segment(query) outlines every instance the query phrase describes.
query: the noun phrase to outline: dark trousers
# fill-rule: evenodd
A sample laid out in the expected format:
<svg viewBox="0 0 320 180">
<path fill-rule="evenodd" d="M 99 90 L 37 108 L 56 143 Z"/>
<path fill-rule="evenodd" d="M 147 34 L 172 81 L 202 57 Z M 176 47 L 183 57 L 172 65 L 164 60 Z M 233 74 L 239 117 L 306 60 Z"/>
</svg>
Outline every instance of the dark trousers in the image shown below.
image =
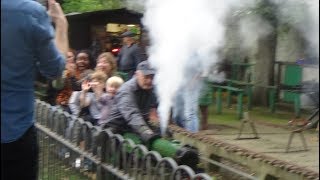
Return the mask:
<svg viewBox="0 0 320 180">
<path fill-rule="evenodd" d="M 1 143 L 1 180 L 37 180 L 38 168 L 38 152 L 39 150 L 37 140 L 36 128 L 33 126 L 26 131 L 26 132 L 21 138 L 16 141 L 9 143 Z"/>
<path fill-rule="evenodd" d="M 201 116 L 201 130 L 207 130 L 208 128 L 208 106 L 206 105 L 200 105 L 199 108 L 200 106 Z"/>
</svg>

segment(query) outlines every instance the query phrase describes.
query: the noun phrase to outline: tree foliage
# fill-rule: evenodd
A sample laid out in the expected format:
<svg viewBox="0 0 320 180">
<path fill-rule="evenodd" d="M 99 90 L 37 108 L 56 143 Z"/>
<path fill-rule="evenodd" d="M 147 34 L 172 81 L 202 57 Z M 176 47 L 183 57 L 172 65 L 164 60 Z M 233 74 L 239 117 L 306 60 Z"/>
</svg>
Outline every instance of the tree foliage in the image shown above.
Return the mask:
<svg viewBox="0 0 320 180">
<path fill-rule="evenodd" d="M 242 17 L 249 15 L 258 15 L 262 17 L 272 25 L 275 26 L 279 25 L 279 23 L 283 24 L 294 25 L 292 26 L 298 25 L 302 23 L 305 23 L 306 20 L 310 19 L 308 9 L 308 1 L 310 0 L 291 1 L 283 0 L 284 1 L 278 0 L 255 0 L 255 6 L 253 6 L 249 8 L 244 8 L 240 10 L 237 11 L 236 15 Z"/>
<path fill-rule="evenodd" d="M 62 7 L 65 13 L 78 12 L 86 12 L 102 10 L 109 9 L 114 9 L 121 8 L 123 7 L 122 2 L 121 0 L 64 0 L 62 4 Z"/>
</svg>

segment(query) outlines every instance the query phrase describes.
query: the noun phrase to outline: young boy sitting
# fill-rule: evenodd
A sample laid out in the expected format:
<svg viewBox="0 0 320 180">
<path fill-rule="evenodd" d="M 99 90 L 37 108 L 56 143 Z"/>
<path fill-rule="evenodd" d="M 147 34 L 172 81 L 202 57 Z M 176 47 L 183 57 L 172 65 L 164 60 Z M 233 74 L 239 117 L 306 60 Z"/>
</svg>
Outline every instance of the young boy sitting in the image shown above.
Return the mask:
<svg viewBox="0 0 320 180">
<path fill-rule="evenodd" d="M 98 124 L 99 126 L 103 126 L 106 122 L 107 119 L 109 115 L 110 110 L 110 106 L 112 105 L 114 97 L 119 88 L 124 82 L 125 81 L 121 78 L 117 76 L 113 76 L 106 81 L 106 94 L 104 95 L 100 98 L 100 102 L 103 106 L 100 119 L 98 120 Z"/>
</svg>

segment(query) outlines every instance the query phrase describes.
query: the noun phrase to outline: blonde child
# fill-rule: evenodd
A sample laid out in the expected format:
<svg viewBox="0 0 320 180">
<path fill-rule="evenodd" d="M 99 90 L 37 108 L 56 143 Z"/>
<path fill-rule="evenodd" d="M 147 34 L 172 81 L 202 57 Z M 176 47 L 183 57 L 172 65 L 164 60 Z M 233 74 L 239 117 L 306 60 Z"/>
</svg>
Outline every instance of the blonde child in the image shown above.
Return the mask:
<svg viewBox="0 0 320 180">
<path fill-rule="evenodd" d="M 116 93 L 120 87 L 124 82 L 125 81 L 121 78 L 117 76 L 113 76 L 106 81 L 106 94 L 102 97 L 100 99 L 100 103 L 104 105 L 103 106 L 101 113 L 101 117 L 98 122 L 98 125 L 103 126 L 106 122 L 106 120 L 108 116 L 110 111 L 110 107 L 113 102 L 113 99 Z"/>
</svg>

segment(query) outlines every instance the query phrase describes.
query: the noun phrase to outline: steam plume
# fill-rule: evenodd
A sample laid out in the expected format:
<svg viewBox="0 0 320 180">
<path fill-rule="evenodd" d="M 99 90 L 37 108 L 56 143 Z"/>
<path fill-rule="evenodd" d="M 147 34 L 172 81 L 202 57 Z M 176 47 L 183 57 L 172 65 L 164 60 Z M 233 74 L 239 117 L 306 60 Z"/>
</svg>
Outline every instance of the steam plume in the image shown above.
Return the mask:
<svg viewBox="0 0 320 180">
<path fill-rule="evenodd" d="M 203 0 L 200 1 L 196 0 L 149 0 L 147 2 L 143 22 L 149 32 L 151 42 L 151 46 L 148 51 L 150 56 L 149 59 L 151 63 L 157 70 L 155 81 L 160 104 L 158 109 L 161 121 L 160 123 L 162 134 L 167 127 L 170 109 L 172 105 L 172 100 L 181 84 L 191 79 L 185 79 L 186 69 L 191 62 L 194 63 L 204 71 L 211 65 L 219 61 L 216 53 L 219 47 L 223 46 L 224 38 L 224 28 L 223 20 L 228 10 L 229 3 L 221 3 L 221 1 Z M 195 56 L 198 58 L 190 58 Z"/>
<path fill-rule="evenodd" d="M 217 53 L 218 49 L 224 45 L 224 36 L 225 28 L 224 19 L 230 9 L 244 8 L 252 6 L 257 1 L 251 0 L 242 1 L 240 0 L 226 0 L 222 1 L 210 0 L 125 0 L 127 8 L 135 10 L 144 13 L 143 23 L 149 33 L 151 44 L 148 50 L 149 60 L 158 71 L 155 78 L 155 82 L 160 105 L 158 109 L 161 121 L 160 124 L 162 132 L 166 129 L 168 122 L 169 114 L 172 104 L 172 100 L 181 84 L 189 80 L 185 78 L 186 68 L 192 62 L 196 62 L 197 66 L 204 72 L 208 70 L 207 68 L 215 64 L 219 61 L 219 57 Z M 257 39 L 268 34 L 272 30 L 270 25 L 258 16 L 249 16 L 241 21 L 240 26 L 244 44 L 249 49 L 255 46 Z M 301 30 L 315 49 L 317 55 L 319 55 L 319 3 L 315 0 L 309 0 L 306 4 L 310 14 L 310 21 L 293 24 Z M 299 3 L 299 0 L 271 0 L 278 6 L 281 11 L 280 15 L 283 20 L 288 17 L 295 18 L 296 11 L 288 10 L 291 4 Z M 249 31 L 251 36 L 247 36 Z M 191 58 L 196 56 L 198 58 Z M 255 30 L 254 32 L 249 30 Z"/>
<path fill-rule="evenodd" d="M 242 43 L 241 44 L 243 48 L 248 49 L 252 49 L 257 46 L 257 43 L 258 39 L 263 37 L 269 34 L 272 30 L 273 29 L 272 26 L 259 16 L 257 15 L 250 15 L 240 19 L 239 26 L 239 31 L 241 35 L 240 37 L 242 37 L 241 39 Z"/>
</svg>

